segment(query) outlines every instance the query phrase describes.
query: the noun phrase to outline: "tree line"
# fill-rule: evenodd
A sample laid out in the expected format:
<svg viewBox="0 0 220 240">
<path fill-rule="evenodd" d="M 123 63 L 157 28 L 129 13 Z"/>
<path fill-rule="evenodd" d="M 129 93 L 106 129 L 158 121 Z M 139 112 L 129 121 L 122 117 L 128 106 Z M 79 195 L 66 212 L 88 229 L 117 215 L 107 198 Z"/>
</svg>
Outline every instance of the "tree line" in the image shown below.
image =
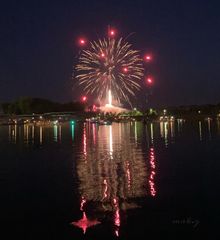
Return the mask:
<svg viewBox="0 0 220 240">
<path fill-rule="evenodd" d="M 87 107 L 91 111 L 92 111 L 86 103 L 82 102 L 76 102 L 60 103 L 52 101 L 47 99 L 27 97 L 22 97 L 12 102 L 7 102 L 1 103 L 1 107 L 4 114 L 25 114 L 55 112 L 66 112 L 85 111 Z M 182 106 L 158 108 L 154 109 L 150 108 L 143 111 L 131 110 L 130 115 L 136 116 L 138 114 L 150 116 L 154 116 L 154 117 L 163 115 L 164 111 L 164 108 L 167 110 L 167 114 L 177 116 L 184 116 L 207 115 L 215 115 L 220 113 L 220 103 L 215 105 L 211 104 L 201 105 L 196 105 Z"/>
<path fill-rule="evenodd" d="M 85 107 L 84 103 L 78 102 L 74 102 L 62 103 L 54 102 L 50 100 L 39 98 L 24 97 L 20 97 L 18 100 L 8 103 L 10 102 L 5 102 L 1 104 L 2 109 L 3 113 L 8 114 L 30 114 L 35 113 L 58 112 L 63 112 L 68 111 L 66 112 L 77 111 L 84 111 Z"/>
</svg>

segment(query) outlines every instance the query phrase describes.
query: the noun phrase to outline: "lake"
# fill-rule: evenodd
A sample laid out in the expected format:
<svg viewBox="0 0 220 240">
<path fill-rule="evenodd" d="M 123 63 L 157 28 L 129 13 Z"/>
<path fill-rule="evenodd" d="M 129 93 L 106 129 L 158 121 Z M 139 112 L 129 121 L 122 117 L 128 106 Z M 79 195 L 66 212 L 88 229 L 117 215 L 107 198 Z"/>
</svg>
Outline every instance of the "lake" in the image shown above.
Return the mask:
<svg viewBox="0 0 220 240">
<path fill-rule="evenodd" d="M 0 126 L 0 176 L 1 198 L 0 218 L 1 222 L 1 235 L 4 231 L 4 239 L 66 239 L 143 239 L 151 237 L 167 236 L 177 239 L 182 237 L 198 239 L 206 234 L 209 239 L 215 239 L 219 221 L 219 195 L 218 191 L 220 159 L 220 122 L 214 119 L 201 121 L 193 121 L 157 122 L 144 124 L 140 122 L 116 123 L 107 126 L 88 123 L 71 122 L 60 125 L 45 126 L 23 125 Z"/>
</svg>

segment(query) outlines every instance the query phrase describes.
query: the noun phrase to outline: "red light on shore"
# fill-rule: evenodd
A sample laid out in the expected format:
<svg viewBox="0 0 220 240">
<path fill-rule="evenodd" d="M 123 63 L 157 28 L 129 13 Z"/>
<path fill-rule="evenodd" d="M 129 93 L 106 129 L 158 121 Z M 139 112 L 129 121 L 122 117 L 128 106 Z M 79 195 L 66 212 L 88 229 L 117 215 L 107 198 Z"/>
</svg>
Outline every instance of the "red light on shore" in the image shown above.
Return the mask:
<svg viewBox="0 0 220 240">
<path fill-rule="evenodd" d="M 105 56 L 105 54 L 103 53 L 101 53 L 101 57 L 104 58 Z"/>
</svg>

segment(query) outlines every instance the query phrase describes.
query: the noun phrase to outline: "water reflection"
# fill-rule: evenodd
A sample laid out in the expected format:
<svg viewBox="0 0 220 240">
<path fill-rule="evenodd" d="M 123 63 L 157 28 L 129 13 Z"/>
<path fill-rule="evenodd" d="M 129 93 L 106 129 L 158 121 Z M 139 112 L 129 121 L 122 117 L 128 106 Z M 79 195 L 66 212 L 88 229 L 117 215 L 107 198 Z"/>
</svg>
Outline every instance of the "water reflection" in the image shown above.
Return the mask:
<svg viewBox="0 0 220 240">
<path fill-rule="evenodd" d="M 211 118 L 207 118 L 203 121 L 198 121 L 199 138 L 200 141 L 207 139 L 212 140 L 212 128 L 213 120 Z M 216 125 L 217 125 L 217 129 L 219 132 L 219 121 L 217 120 Z"/>
<path fill-rule="evenodd" d="M 208 118 L 207 120 L 208 128 L 209 139 L 210 141 L 212 137 L 211 134 L 211 118 Z"/>
<path fill-rule="evenodd" d="M 151 196 L 155 196 L 156 195 L 155 182 L 156 167 L 155 162 L 155 156 L 154 149 L 152 146 L 150 149 L 150 174 L 149 183 Z"/>
<path fill-rule="evenodd" d="M 41 125 L 39 128 L 39 141 L 42 146 L 43 140 L 43 129 Z"/>
<path fill-rule="evenodd" d="M 72 222 L 71 224 L 82 229 L 84 234 L 86 233 L 87 228 L 94 226 L 101 223 L 102 222 L 95 220 L 97 219 L 93 220 L 88 219 L 88 218 L 84 209 L 84 204 L 85 206 L 86 201 L 84 197 L 82 197 L 81 200 L 80 206 L 80 210 L 82 213 L 82 218 L 77 221 Z"/>
<path fill-rule="evenodd" d="M 35 128 L 33 124 L 32 127 L 31 133 L 32 135 L 31 134 L 32 138 L 32 143 L 34 143 L 35 133 Z"/>
<path fill-rule="evenodd" d="M 171 144 L 175 142 L 175 121 L 173 120 L 171 121 L 160 121 L 160 135 L 162 139 L 164 139 L 165 148 L 166 147 L 168 147 L 169 143 L 169 139 Z M 177 127 L 179 133 L 182 129 L 182 121 L 177 120 Z"/>
<path fill-rule="evenodd" d="M 25 143 L 28 143 L 29 141 L 29 125 L 27 124 L 25 124 L 23 128 L 24 139 Z"/>
<path fill-rule="evenodd" d="M 143 152 L 142 147 L 138 142 L 138 123 L 134 124 L 134 128 L 130 123 L 127 124 L 114 124 L 110 126 L 102 126 L 83 124 L 82 153 L 77 161 L 77 170 L 79 181 L 79 191 L 83 199 L 83 206 L 90 202 L 97 203 L 96 210 L 100 212 L 108 212 L 110 213 L 115 230 L 114 231 L 116 236 L 119 236 L 119 232 L 121 224 L 121 212 L 131 208 L 139 207 L 135 199 L 144 197 L 148 195 L 155 196 L 156 194 L 154 179 L 155 173 L 155 157 L 153 145 L 149 150 L 150 152 L 150 157 Z M 153 142 L 153 127 L 151 124 L 151 138 Z M 80 205 L 80 209 L 82 210 L 82 205 Z M 132 137 L 134 132 L 134 138 Z"/>
<path fill-rule="evenodd" d="M 59 125 L 59 142 L 63 141 L 62 140 L 62 125 Z"/>
<path fill-rule="evenodd" d="M 153 131 L 153 123 L 151 123 L 150 126 L 151 140 L 152 145 L 153 144 L 153 140 L 154 136 Z"/>
<path fill-rule="evenodd" d="M 162 139 L 164 136 L 164 122 L 162 120 L 160 123 L 160 135 Z"/>
<path fill-rule="evenodd" d="M 74 123 L 71 123 L 71 132 L 72 142 L 74 142 L 74 139 L 75 127 Z"/>
<path fill-rule="evenodd" d="M 135 121 L 135 143 L 137 143 L 137 121 Z"/>
<path fill-rule="evenodd" d="M 37 144 L 41 145 L 53 141 L 56 143 L 64 143 L 67 138 L 71 139 L 71 142 L 74 143 L 75 135 L 76 130 L 83 128 L 82 134 L 77 135 L 83 147 L 84 159 L 86 161 L 88 160 L 86 156 L 88 149 L 102 147 L 107 152 L 105 157 L 114 158 L 114 155 L 118 153 L 118 148 L 117 144 L 124 145 L 124 142 L 120 139 L 124 138 L 134 138 L 128 141 L 126 147 L 136 148 L 140 151 L 145 152 L 140 146 L 142 143 L 142 135 L 145 134 L 149 135 L 149 141 L 145 143 L 150 149 L 150 143 L 155 143 L 160 137 L 163 141 L 166 148 L 171 144 L 175 143 L 177 137 L 184 137 L 183 130 L 184 122 L 181 118 L 176 121 L 163 121 L 151 123 L 144 125 L 140 122 L 132 122 L 125 124 L 123 123 L 97 127 L 97 125 L 84 123 L 83 125 L 73 122 L 66 124 L 60 124 L 58 123 L 49 125 L 25 123 L 24 125 L 16 124 L 3 127 L 7 129 L 8 139 L 10 142 L 15 144 L 24 142 L 26 146 L 32 144 Z M 195 130 L 199 140 L 202 141 L 206 139 L 212 140 L 216 133 L 220 133 L 220 120 L 216 119 L 206 118 L 206 119 L 197 121 Z M 100 139 L 104 139 L 102 146 L 100 143 Z M 105 132 L 100 129 L 106 127 Z M 148 125 L 148 130 L 143 129 Z M 117 132 L 115 129 L 117 124 Z M 124 151 L 123 148 L 119 151 Z M 116 151 L 114 150 L 116 145 Z"/>
<path fill-rule="evenodd" d="M 164 140 L 165 146 L 168 147 L 168 121 L 161 121 L 160 124 L 160 134 L 161 136 Z"/>
<path fill-rule="evenodd" d="M 218 118 L 217 121 L 217 129 L 219 135 L 220 133 L 220 118 Z"/>
<path fill-rule="evenodd" d="M 106 188 L 105 185 L 109 183 L 111 186 L 107 199 L 109 201 L 112 195 L 116 196 L 116 192 L 121 198 L 145 195 L 142 187 L 144 182 L 144 178 L 147 176 L 146 169 L 146 163 L 144 160 L 144 155 L 141 148 L 136 146 L 134 141 L 130 137 L 130 131 L 129 124 L 121 128 L 120 123 L 112 126 L 102 126 L 98 127 L 98 141 L 94 146 L 90 138 L 87 139 L 88 130 L 84 125 L 83 134 L 83 156 L 81 156 L 77 163 L 77 168 L 80 181 L 80 188 L 82 195 L 87 197 L 87 200 L 103 200 L 103 192 Z M 126 185 L 122 184 L 118 181 L 128 182 L 130 183 Z M 128 185 L 131 185 L 132 189 L 130 192 L 128 189 Z M 95 186 L 98 187 L 97 192 L 94 192 Z M 137 174 L 140 170 L 142 174 Z M 137 178 L 132 178 L 132 176 L 137 176 Z M 120 132 L 122 133 L 122 137 L 120 137 Z M 131 170 L 131 174 L 127 173 Z"/>
<path fill-rule="evenodd" d="M 153 124 L 151 122 L 150 127 L 150 136 L 151 136 L 150 140 L 149 157 L 150 162 L 149 171 L 149 181 L 148 179 L 150 191 L 151 196 L 156 196 L 155 178 L 156 172 L 155 156 L 154 143 Z M 149 137 L 148 133 L 147 135 L 146 133 L 147 138 Z M 147 139 L 147 142 L 149 142 L 149 139 Z"/>
<path fill-rule="evenodd" d="M 74 123 L 50 125 L 51 126 L 29 124 L 23 125 L 0 126 L 3 130 L 0 136 L 4 141 L 9 139 L 10 143 L 14 143 L 19 144 L 19 150 L 21 146 L 29 147 L 26 143 L 39 145 L 44 144 L 44 149 L 46 149 L 47 144 L 56 147 L 58 142 L 62 142 L 59 147 L 63 151 L 67 151 L 66 144 L 70 145 L 69 150 L 73 151 L 77 174 L 73 173 L 78 179 L 77 183 L 79 191 L 78 209 L 79 217 L 73 216 L 72 221 L 73 226 L 79 228 L 85 234 L 89 227 L 93 228 L 100 224 L 110 223 L 113 232 L 115 236 L 121 236 L 123 227 L 126 220 L 126 213 L 131 209 L 139 207 L 143 204 L 145 198 L 155 198 L 160 190 L 157 183 L 159 158 L 157 149 L 161 148 L 163 153 L 166 151 L 165 147 L 176 137 L 176 143 L 180 139 L 191 145 L 188 138 L 194 138 L 195 142 L 201 140 L 206 141 L 210 135 L 215 141 L 216 127 L 220 132 L 220 122 L 217 120 L 218 128 L 217 128 L 215 119 L 208 121 L 197 121 L 183 126 L 183 121 L 177 121 L 176 133 L 174 122 L 156 122 L 143 125 L 141 122 L 119 123 L 115 123 L 109 126 L 99 126 L 95 124 Z M 185 130 L 190 131 L 186 139 Z M 76 203 L 74 199 L 73 208 Z"/>
<path fill-rule="evenodd" d="M 175 135 L 175 122 L 174 121 L 170 121 L 170 132 L 172 143 L 174 143 Z"/>
<path fill-rule="evenodd" d="M 9 124 L 8 131 L 8 138 L 10 142 L 12 138 L 12 129 L 11 131 L 12 126 L 10 125 Z"/>
<path fill-rule="evenodd" d="M 84 160 L 86 160 L 87 152 L 87 143 L 86 128 L 86 123 L 84 123 L 83 134 L 83 153 L 85 157 Z"/>
<path fill-rule="evenodd" d="M 177 119 L 177 130 L 179 134 L 182 132 L 183 128 L 183 121 L 184 123 L 183 119 Z"/>
<path fill-rule="evenodd" d="M 96 141 L 96 135 L 97 135 L 96 131 L 97 127 L 96 129 L 95 124 L 92 124 L 92 132 L 93 142 L 95 145 Z"/>
<path fill-rule="evenodd" d="M 54 132 L 54 141 L 57 142 L 58 140 L 58 128 L 57 124 L 54 124 L 53 130 Z"/>
<path fill-rule="evenodd" d="M 17 139 L 17 125 L 16 124 L 14 125 L 9 125 L 8 130 L 8 138 L 10 142 L 15 143 L 16 143 Z"/>
<path fill-rule="evenodd" d="M 200 120 L 199 122 L 199 138 L 201 142 L 202 140 L 202 124 Z"/>
<path fill-rule="evenodd" d="M 41 145 L 46 142 L 52 142 L 52 141 L 61 143 L 62 141 L 63 132 L 62 131 L 64 126 L 65 131 L 67 128 L 68 124 L 58 124 L 48 125 L 32 123 L 27 123 L 25 124 L 15 124 L 6 126 L 4 126 L 8 128 L 8 138 L 9 142 L 14 143 L 22 143 L 22 142 L 26 145 L 37 144 Z M 75 125 L 71 124 L 70 129 L 70 135 L 72 139 L 72 143 L 74 140 Z M 65 133 L 65 138 L 66 136 L 66 131 Z M 69 137 L 68 134 L 67 137 Z"/>
</svg>

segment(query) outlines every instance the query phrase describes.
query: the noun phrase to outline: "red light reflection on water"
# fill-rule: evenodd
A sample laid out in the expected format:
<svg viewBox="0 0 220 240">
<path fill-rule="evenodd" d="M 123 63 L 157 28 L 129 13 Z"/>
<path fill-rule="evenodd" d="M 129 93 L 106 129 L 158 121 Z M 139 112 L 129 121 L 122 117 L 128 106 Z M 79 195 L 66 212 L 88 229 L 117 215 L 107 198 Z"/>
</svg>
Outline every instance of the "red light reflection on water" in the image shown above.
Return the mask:
<svg viewBox="0 0 220 240">
<path fill-rule="evenodd" d="M 82 196 L 81 202 L 80 205 L 80 210 L 83 211 L 83 208 L 86 202 L 86 199 Z"/>
<path fill-rule="evenodd" d="M 107 195 L 108 187 L 107 181 L 105 178 L 103 181 L 104 187 L 103 196 L 103 200 L 107 198 L 108 194 Z"/>
<path fill-rule="evenodd" d="M 87 217 L 85 212 L 83 210 L 83 217 L 77 221 L 76 222 L 72 222 L 71 224 L 82 229 L 84 234 L 86 233 L 87 228 L 94 226 L 101 223 L 102 222 L 100 222 L 96 220 L 89 220 Z"/>
<path fill-rule="evenodd" d="M 151 127 L 150 144 L 151 148 L 147 149 L 149 158 L 146 162 L 143 154 L 135 155 L 134 149 L 142 151 L 137 144 L 132 142 L 121 140 L 124 133 L 119 127 L 111 126 L 101 126 L 97 129 L 96 124 L 84 124 L 82 132 L 81 145 L 81 153 L 80 158 L 77 164 L 77 172 L 79 176 L 81 198 L 78 206 L 81 211 L 80 219 L 71 224 L 82 229 L 85 234 L 87 227 L 95 225 L 99 223 L 98 219 L 94 220 L 96 216 L 91 217 L 93 220 L 89 220 L 86 215 L 90 216 L 87 209 L 92 209 L 91 213 L 95 215 L 97 211 L 92 211 L 97 208 L 100 217 L 103 211 L 111 217 L 111 222 L 112 232 L 115 238 L 121 237 L 122 233 L 121 229 L 123 225 L 125 210 L 133 208 L 140 207 L 136 201 L 136 197 L 157 196 L 155 183 L 157 170 L 156 154 L 153 145 L 153 127 Z M 120 171 L 118 171 L 118 154 L 122 152 L 126 153 L 120 157 Z M 102 218 L 104 223 L 109 225 L 109 219 Z M 106 149 L 109 154 L 104 154 Z M 138 131 L 136 125 L 136 136 Z"/>
<path fill-rule="evenodd" d="M 155 165 L 155 158 L 154 149 L 152 146 L 150 149 L 150 168 L 151 168 L 149 180 L 150 192 L 151 196 L 155 197 L 154 196 L 156 195 L 155 184 L 155 180 L 154 178 L 156 173 L 155 170 L 156 166 Z"/>
<path fill-rule="evenodd" d="M 91 220 L 87 218 L 85 211 L 83 211 L 84 206 L 86 202 L 86 199 L 82 196 L 80 204 L 80 209 L 83 213 L 83 217 L 77 221 L 72 222 L 71 225 L 73 225 L 77 227 L 82 229 L 84 234 L 86 233 L 87 228 L 94 226 L 101 223 L 101 222 L 95 219 L 96 220 Z"/>
<path fill-rule="evenodd" d="M 118 238 L 119 234 L 119 228 L 121 223 L 120 216 L 120 212 L 118 200 L 119 199 L 115 198 L 113 200 L 114 210 L 115 208 L 114 220 L 114 224 L 117 228 L 115 230 L 115 234 Z"/>
<path fill-rule="evenodd" d="M 130 170 L 130 166 L 129 162 L 126 162 L 126 170 L 127 180 L 128 184 L 127 182 L 128 189 L 130 189 L 131 183 L 131 177 Z"/>
<path fill-rule="evenodd" d="M 83 132 L 83 152 L 86 157 L 87 154 L 87 144 L 86 131 L 86 125 L 84 125 Z"/>
<path fill-rule="evenodd" d="M 93 141 L 95 145 L 96 142 L 96 128 L 94 123 L 92 126 L 92 127 Z"/>
</svg>

